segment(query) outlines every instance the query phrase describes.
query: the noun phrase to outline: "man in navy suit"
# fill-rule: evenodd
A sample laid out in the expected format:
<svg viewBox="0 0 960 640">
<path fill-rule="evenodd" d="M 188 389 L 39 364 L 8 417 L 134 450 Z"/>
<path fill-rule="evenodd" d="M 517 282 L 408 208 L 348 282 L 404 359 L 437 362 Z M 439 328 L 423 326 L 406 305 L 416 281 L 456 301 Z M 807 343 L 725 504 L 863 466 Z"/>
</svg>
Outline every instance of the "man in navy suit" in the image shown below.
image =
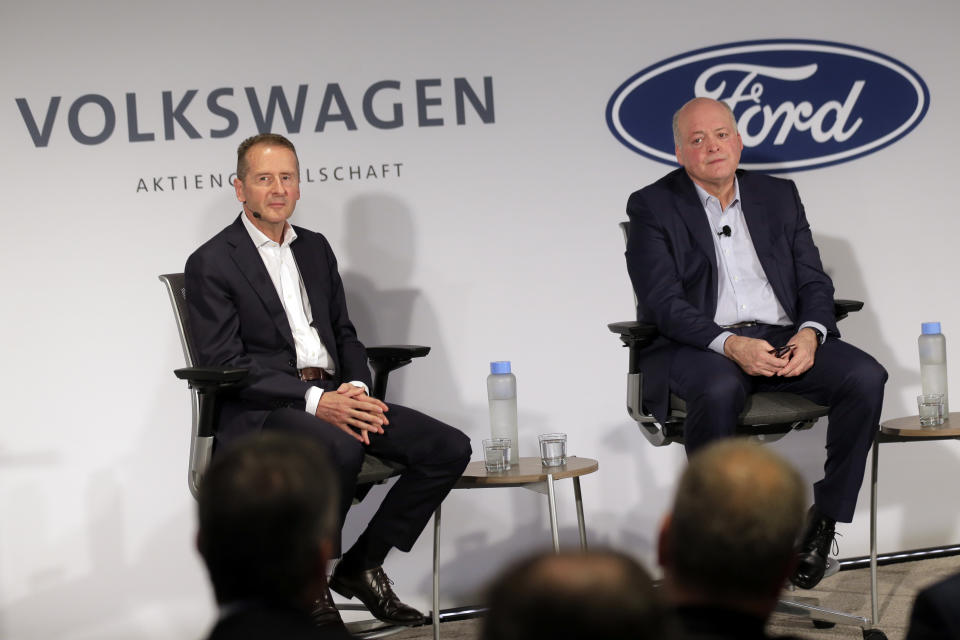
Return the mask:
<svg viewBox="0 0 960 640">
<path fill-rule="evenodd" d="M 224 402 L 216 431 L 216 445 L 220 450 L 250 431 L 277 430 L 306 434 L 325 445 L 339 472 L 341 527 L 354 495 L 355 483 L 365 452 L 407 465 L 362 534 L 336 565 L 330 587 L 345 597 L 358 596 L 376 617 L 392 623 L 409 625 L 423 622 L 422 614 L 398 599 L 381 565 L 392 547 L 408 551 L 466 466 L 471 452 L 468 438 L 458 430 L 417 411 L 395 404 L 389 406 L 369 395 L 371 380 L 364 349 L 348 316 L 343 287 L 332 249 L 323 235 L 288 224 L 300 196 L 299 163 L 293 143 L 277 134 L 262 134 L 245 140 L 239 147 L 235 191 L 244 209 L 237 219 L 191 255 L 185 269 L 188 309 L 200 365 L 248 368 L 249 374 Z M 340 618 L 326 589 L 314 615 L 318 622 L 338 622 Z"/>
<path fill-rule="evenodd" d="M 686 400 L 685 442 L 688 455 L 710 441 L 733 433 L 748 394 L 758 391 L 791 391 L 830 406 L 824 478 L 814 485 L 814 497 L 793 582 L 810 589 L 821 580 L 837 522 L 851 522 L 867 456 L 879 419 L 887 373 L 871 356 L 840 340 L 833 312 L 833 285 L 823 268 L 793 182 L 737 170 L 743 145 L 733 114 L 725 103 L 698 97 L 684 105 L 673 118 L 676 156 L 681 168 L 631 195 L 626 209 L 631 223 L 625 258 L 638 300 L 638 319 L 655 324 L 661 333 L 656 342 L 641 353 L 645 405 L 661 420 L 667 419 L 670 392 Z"/>
</svg>

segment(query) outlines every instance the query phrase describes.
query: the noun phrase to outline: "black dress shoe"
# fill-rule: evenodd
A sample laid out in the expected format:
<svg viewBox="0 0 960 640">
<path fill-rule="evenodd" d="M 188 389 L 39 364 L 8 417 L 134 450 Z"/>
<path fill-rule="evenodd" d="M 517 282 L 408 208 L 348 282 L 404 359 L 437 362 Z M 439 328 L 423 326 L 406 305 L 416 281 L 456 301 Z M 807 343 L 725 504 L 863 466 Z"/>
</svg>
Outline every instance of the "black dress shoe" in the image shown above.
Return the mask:
<svg viewBox="0 0 960 640">
<path fill-rule="evenodd" d="M 796 586 L 806 589 L 812 589 L 821 581 L 827 566 L 827 557 L 835 535 L 835 521 L 819 512 L 814 504 L 809 511 L 806 531 L 800 545 L 798 552 L 798 565 L 791 580 Z"/>
<path fill-rule="evenodd" d="M 343 625 L 343 621 L 336 607 L 328 588 L 324 588 L 320 598 L 315 601 L 313 610 L 311 616 L 318 627 L 322 627 L 330 625 Z"/>
<path fill-rule="evenodd" d="M 347 598 L 357 597 L 377 619 L 397 625 L 413 626 L 425 623 L 422 613 L 400 601 L 390 586 L 392 582 L 386 575 L 381 567 L 352 573 L 340 569 L 338 564 L 330 581 L 330 588 Z"/>
</svg>

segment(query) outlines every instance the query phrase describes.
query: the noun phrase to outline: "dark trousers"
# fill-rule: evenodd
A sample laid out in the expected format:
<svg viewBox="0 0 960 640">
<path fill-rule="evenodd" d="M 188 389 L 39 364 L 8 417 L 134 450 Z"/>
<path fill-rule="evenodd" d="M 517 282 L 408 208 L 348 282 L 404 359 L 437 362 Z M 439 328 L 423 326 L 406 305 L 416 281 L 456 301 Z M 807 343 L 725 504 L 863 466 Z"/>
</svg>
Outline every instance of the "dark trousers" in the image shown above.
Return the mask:
<svg viewBox="0 0 960 640">
<path fill-rule="evenodd" d="M 369 447 L 334 426 L 302 410 L 288 408 L 273 410 L 264 424 L 264 428 L 301 433 L 317 439 L 325 445 L 339 472 L 340 492 L 340 520 L 341 528 L 352 502 L 357 478 L 365 453 L 404 464 L 406 468 L 388 492 L 362 535 L 377 542 L 375 546 L 390 546 L 409 551 L 435 511 L 459 478 L 470 459 L 471 451 L 469 438 L 460 431 L 418 411 L 396 404 L 389 404 L 387 415 L 390 424 L 384 427 L 384 434 L 371 434 Z"/>
<path fill-rule="evenodd" d="M 878 427 L 887 372 L 872 356 L 838 339 L 829 338 L 817 348 L 814 366 L 799 376 L 790 378 L 749 376 L 733 361 L 712 351 L 681 346 L 674 355 L 670 375 L 670 390 L 687 402 L 687 415 L 684 427 L 687 456 L 710 441 L 733 434 L 748 395 L 755 392 L 773 391 L 792 392 L 829 407 L 824 478 L 814 484 L 814 500 L 821 512 L 843 523 L 852 520 L 869 450 Z M 796 328 L 759 325 L 736 330 L 739 335 L 765 339 L 773 346 L 783 345 L 796 333 Z"/>
</svg>

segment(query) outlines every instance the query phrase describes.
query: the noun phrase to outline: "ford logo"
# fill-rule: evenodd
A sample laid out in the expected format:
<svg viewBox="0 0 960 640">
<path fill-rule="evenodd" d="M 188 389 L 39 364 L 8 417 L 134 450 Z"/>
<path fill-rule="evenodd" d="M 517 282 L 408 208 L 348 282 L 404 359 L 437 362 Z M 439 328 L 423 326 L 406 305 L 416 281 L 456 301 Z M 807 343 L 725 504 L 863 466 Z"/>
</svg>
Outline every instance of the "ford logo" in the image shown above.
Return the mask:
<svg viewBox="0 0 960 640">
<path fill-rule="evenodd" d="M 670 122 L 675 111 L 692 97 L 707 97 L 727 102 L 734 112 L 744 144 L 740 167 L 773 173 L 816 168 L 848 161 L 882 149 L 908 134 L 924 117 L 929 105 L 929 92 L 924 82 L 911 68 L 884 54 L 845 44 L 806 40 L 763 40 L 727 44 L 685 53 L 659 62 L 633 75 L 614 92 L 607 105 L 607 123 L 612 133 L 627 147 L 653 160 L 676 165 Z"/>
</svg>

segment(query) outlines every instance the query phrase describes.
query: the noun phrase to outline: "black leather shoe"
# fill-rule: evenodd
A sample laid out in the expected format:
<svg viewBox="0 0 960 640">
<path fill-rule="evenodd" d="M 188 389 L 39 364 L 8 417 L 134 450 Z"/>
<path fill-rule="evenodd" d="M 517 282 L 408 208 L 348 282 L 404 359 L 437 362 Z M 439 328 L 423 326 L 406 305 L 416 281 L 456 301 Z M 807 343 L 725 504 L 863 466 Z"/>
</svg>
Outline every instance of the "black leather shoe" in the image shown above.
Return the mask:
<svg viewBox="0 0 960 640">
<path fill-rule="evenodd" d="M 835 521 L 819 512 L 814 504 L 808 513 L 806 530 L 798 551 L 798 565 L 791 580 L 796 586 L 806 589 L 812 589 L 821 581 L 827 566 L 827 557 L 835 535 Z"/>
<path fill-rule="evenodd" d="M 343 621 L 337 609 L 328 588 L 324 588 L 321 596 L 314 604 L 314 608 L 310 615 L 318 627 L 322 627 L 330 625 L 343 625 Z"/>
<path fill-rule="evenodd" d="M 407 626 L 424 624 L 424 615 L 417 610 L 401 602 L 391 588 L 392 581 L 388 578 L 381 567 L 353 573 L 341 571 L 338 564 L 330 581 L 330 588 L 346 598 L 357 597 L 377 619 L 393 624 Z"/>
</svg>

